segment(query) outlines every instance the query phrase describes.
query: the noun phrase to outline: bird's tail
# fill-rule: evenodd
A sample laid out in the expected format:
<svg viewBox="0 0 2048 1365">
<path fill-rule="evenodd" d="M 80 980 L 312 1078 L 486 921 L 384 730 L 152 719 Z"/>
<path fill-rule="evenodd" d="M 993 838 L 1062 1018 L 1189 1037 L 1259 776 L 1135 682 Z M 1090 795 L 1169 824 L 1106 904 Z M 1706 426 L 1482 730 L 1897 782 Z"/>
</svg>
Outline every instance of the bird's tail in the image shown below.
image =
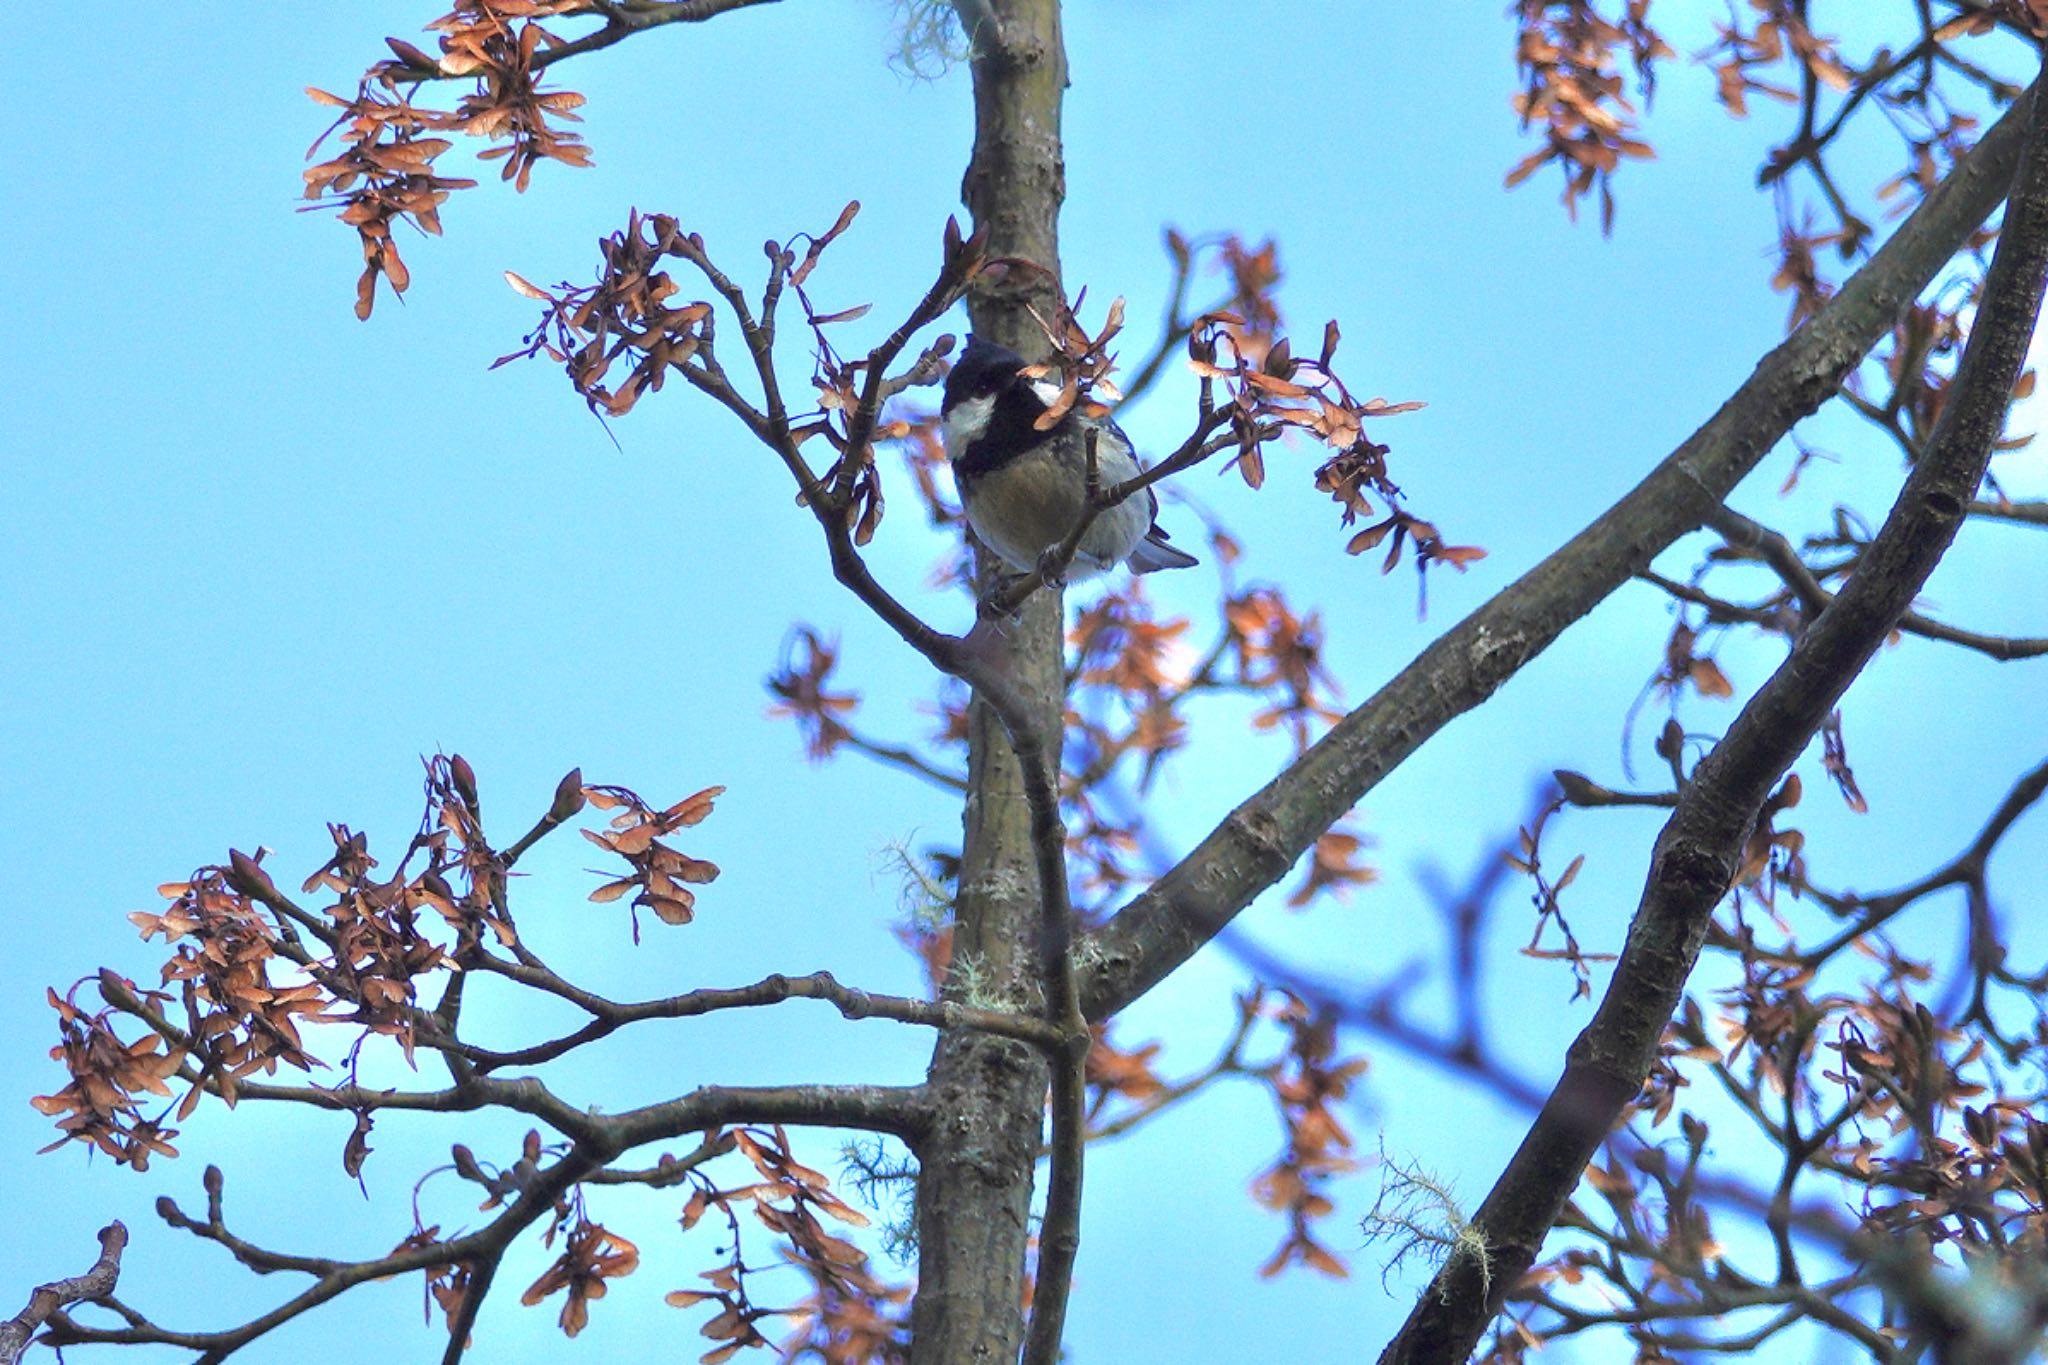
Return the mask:
<svg viewBox="0 0 2048 1365">
<path fill-rule="evenodd" d="M 1195 557 L 1167 543 L 1166 532 L 1154 525 L 1129 556 L 1128 562 L 1133 572 L 1141 574 L 1163 569 L 1192 567 L 1200 563 Z"/>
</svg>

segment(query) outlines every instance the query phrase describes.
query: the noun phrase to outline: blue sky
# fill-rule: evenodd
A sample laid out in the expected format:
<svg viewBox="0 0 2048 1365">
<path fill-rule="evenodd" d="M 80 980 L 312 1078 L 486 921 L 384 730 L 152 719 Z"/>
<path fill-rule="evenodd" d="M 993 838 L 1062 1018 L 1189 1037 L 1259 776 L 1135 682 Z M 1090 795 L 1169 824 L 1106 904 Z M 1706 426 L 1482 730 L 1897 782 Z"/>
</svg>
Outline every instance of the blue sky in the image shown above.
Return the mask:
<svg viewBox="0 0 2048 1365">
<path fill-rule="evenodd" d="M 230 1213 L 256 1241 L 369 1256 L 404 1235 L 410 1182 L 453 1141 L 514 1143 L 524 1127 L 442 1119 L 379 1126 L 366 1203 L 340 1171 L 341 1119 L 198 1113 L 179 1159 L 139 1177 L 70 1150 L 34 1158 L 50 1129 L 21 1099 L 59 1086 L 43 993 L 106 965 L 146 978 L 160 959 L 123 918 L 194 867 L 262 843 L 296 876 L 325 859 L 329 819 L 395 848 L 416 822 L 420 754 L 463 752 L 505 830 L 541 809 L 568 767 L 667 801 L 715 782 L 732 789 L 686 847 L 725 867 L 694 924 L 633 947 L 618 909 L 585 905 L 587 857 L 563 839 L 535 862 L 524 921 L 559 965 L 622 998 L 824 967 L 872 990 L 915 992 L 916 969 L 893 945 L 889 846 L 953 838 L 958 811 L 939 793 L 851 758 L 812 767 L 759 688 L 794 620 L 838 635 L 871 732 L 925 734 L 920 668 L 829 581 L 816 533 L 769 455 L 675 385 L 604 432 L 545 363 L 487 369 L 534 320 L 500 274 L 581 279 L 629 207 L 673 213 L 747 277 L 761 239 L 824 228 L 852 197 L 865 209 L 817 277 L 821 302 L 876 301 L 876 336 L 928 283 L 970 141 L 967 74 L 917 82 L 890 70 L 887 9 L 790 1 L 648 36 L 561 70 L 584 94 L 594 171 L 543 166 L 523 198 L 490 181 L 447 205 L 445 239 L 407 243 L 413 291 L 355 322 L 353 234 L 296 204 L 301 157 L 326 120 L 302 87 L 339 90 L 435 9 L 376 4 L 133 10 L 90 30 L 55 9 L 11 15 L 12 134 L 0 160 L 15 323 L 0 333 L 12 534 L 0 540 L 0 917 L 10 948 L 0 959 L 0 1175 L 22 1229 L 0 1252 L 0 1295 L 82 1267 L 107 1216 L 134 1228 L 123 1295 L 176 1326 L 216 1327 L 283 1296 L 153 1217 L 157 1194 L 193 1201 L 207 1161 L 228 1167 Z M 1128 0 L 1070 8 L 1065 274 L 1097 301 L 1129 296 L 1133 343 L 1163 303 L 1162 227 L 1280 236 L 1289 319 L 1307 336 L 1337 316 L 1355 386 L 1430 406 L 1382 426 L 1414 508 L 1491 558 L 1433 580 L 1431 618 L 1417 621 L 1411 580 L 1350 558 L 1304 451 L 1257 495 L 1203 470 L 1188 481 L 1251 548 L 1246 571 L 1323 608 L 1333 665 L 1353 702 L 1596 513 L 1710 413 L 1781 333 L 1785 305 L 1767 290 L 1773 223 L 1753 173 L 1777 110 L 1736 125 L 1709 104 L 1706 72 L 1670 66 L 1648 125 L 1660 160 L 1625 169 L 1615 235 L 1566 221 L 1548 175 L 1513 193 L 1512 31 L 1495 6 L 1363 6 L 1253 19 L 1244 5 Z M 1247 1089 L 1218 1092 L 1095 1157 L 1069 1347 L 1072 1360 L 1315 1358 L 1377 1348 L 1407 1307 L 1363 1253 L 1349 1283 L 1252 1277 L 1283 1229 L 1244 1194 L 1279 1142 L 1270 1111 Z M 1630 587 L 1366 799 L 1384 884 L 1306 919 L 1262 903 L 1241 924 L 1275 949 L 1377 979 L 1436 948 L 1418 868 L 1464 869 L 1522 816 L 1531 783 L 1558 765 L 1615 781 L 1621 713 L 1654 668 L 1669 616 L 1650 588 Z M 1842 812 L 1809 766 L 1807 830 L 1842 882 L 1890 885 L 1951 855 L 2014 776 L 2040 760 L 2041 674 L 1911 641 L 1879 658 L 1845 710 L 1870 815 Z M 800 1005 L 702 1021 L 601 1049 L 575 1093 L 610 1108 L 718 1082 L 917 1077 L 926 1038 Z M 690 1349 L 696 1321 L 659 1304 L 706 1262 L 659 1200 L 611 1200 L 599 1216 L 640 1241 L 645 1259 L 565 1351 L 548 1308 L 515 1307 L 545 1256 L 508 1265 L 478 1339 L 494 1362 L 591 1358 L 658 1334 Z M 1476 1201 L 1521 1130 L 1510 1113 L 1375 1048 L 1358 1133 L 1424 1159 Z M 2011 588 L 2024 530 L 1970 528 L 1927 596 L 1963 624 L 2015 634 L 2048 634 L 2048 600 Z M 1183 847 L 1286 758 L 1223 720 L 1164 784 L 1166 838 Z M 430 1353 L 411 1282 L 359 1292 L 246 1354 Z M 1838 421 L 1815 435 L 1846 455 L 1779 501 L 1783 454 L 1736 501 L 1795 534 L 1841 499 L 1880 509 L 1897 460 Z M 1511 1052 L 1547 1084 L 1559 1046 L 1585 1019 L 1560 968 L 1517 960 L 1513 895 L 1497 937 Z M 1588 947 L 1612 948 L 1634 903 L 1653 820 L 1618 815 L 1566 829 L 1590 855 L 1573 904 Z M 1204 1061 L 1240 971 L 1211 952 L 1129 1014 L 1124 1039 L 1177 1031 L 1174 1066 Z M 908 590 L 942 549 L 902 492 L 871 553 L 879 574 Z M 1142 446 L 1173 442 L 1190 390 L 1179 383 L 1125 416 Z M 1775 662 L 1771 649 L 1730 639 L 1720 660 L 1745 690 Z M 1200 614 L 1215 586 L 1198 572 L 1157 584 L 1160 601 Z M 1340 1250 L 1373 1191 L 1360 1176 L 1330 1232 Z M 2048 490 L 2038 457 L 2000 466 L 2014 492 Z M 2004 866 L 2040 865 L 2040 820 L 2019 830 Z M 935 618 L 965 626 L 964 601 L 925 596 Z M 1712 731 L 1733 713 L 1694 703 L 1685 719 Z M 443 1182 L 439 1219 L 460 1222 L 469 1206 Z M 1522 1027 L 1532 999 L 1556 1030 Z M 491 1001 L 508 1032 L 533 1020 Z"/>
</svg>

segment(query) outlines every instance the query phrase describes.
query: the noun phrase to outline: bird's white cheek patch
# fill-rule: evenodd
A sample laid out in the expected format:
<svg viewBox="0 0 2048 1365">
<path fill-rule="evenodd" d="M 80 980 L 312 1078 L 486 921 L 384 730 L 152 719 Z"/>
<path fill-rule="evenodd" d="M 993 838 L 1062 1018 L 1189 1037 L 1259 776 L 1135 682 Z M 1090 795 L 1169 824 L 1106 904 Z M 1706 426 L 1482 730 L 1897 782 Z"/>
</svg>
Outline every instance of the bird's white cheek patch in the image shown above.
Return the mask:
<svg viewBox="0 0 2048 1365">
<path fill-rule="evenodd" d="M 1030 388 L 1044 406 L 1051 407 L 1063 393 L 1063 385 L 1046 378 L 1043 377 L 1029 381 Z"/>
<path fill-rule="evenodd" d="M 949 459 L 958 460 L 964 453 L 968 445 L 984 433 L 990 420 L 995 402 L 994 394 L 958 401 L 942 421 L 942 437 Z"/>
</svg>

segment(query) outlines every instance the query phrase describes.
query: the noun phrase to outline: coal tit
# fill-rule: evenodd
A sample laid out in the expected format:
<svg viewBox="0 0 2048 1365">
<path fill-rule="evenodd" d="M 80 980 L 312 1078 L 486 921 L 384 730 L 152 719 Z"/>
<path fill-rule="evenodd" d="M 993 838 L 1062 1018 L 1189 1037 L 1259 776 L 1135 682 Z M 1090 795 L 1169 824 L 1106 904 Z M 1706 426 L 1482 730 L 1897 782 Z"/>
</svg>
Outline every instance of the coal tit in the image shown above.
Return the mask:
<svg viewBox="0 0 2048 1365">
<path fill-rule="evenodd" d="M 942 408 L 942 434 L 967 519 L 977 538 L 1014 570 L 1028 572 L 1079 523 L 1087 503 L 1087 432 L 1093 428 L 1099 485 L 1107 489 L 1142 472 L 1129 437 L 1108 417 L 1090 418 L 1073 408 L 1047 431 L 1033 426 L 1059 392 L 1055 385 L 1023 375 L 1026 363 L 1018 352 L 972 337 L 945 381 Z M 1156 521 L 1157 498 L 1149 487 L 1100 512 L 1081 539 L 1069 572 L 1074 578 L 1100 572 L 1127 561 L 1135 573 L 1194 566 L 1198 560 L 1170 544 Z"/>
</svg>

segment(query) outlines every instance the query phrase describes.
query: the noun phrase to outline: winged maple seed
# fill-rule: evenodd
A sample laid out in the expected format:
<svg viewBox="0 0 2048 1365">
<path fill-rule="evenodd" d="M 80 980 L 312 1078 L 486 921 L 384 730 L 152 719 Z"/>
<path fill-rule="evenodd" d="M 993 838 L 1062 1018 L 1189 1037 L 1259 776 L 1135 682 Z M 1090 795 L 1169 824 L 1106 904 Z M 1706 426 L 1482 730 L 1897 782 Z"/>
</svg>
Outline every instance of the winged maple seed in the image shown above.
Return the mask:
<svg viewBox="0 0 2048 1365">
<path fill-rule="evenodd" d="M 1336 1018 L 1328 1009 L 1316 1010 L 1291 992 L 1281 991 L 1279 1004 L 1269 1007 L 1269 1016 L 1285 1027 L 1290 1042 L 1283 1062 L 1269 1078 L 1287 1134 L 1286 1148 L 1276 1162 L 1252 1182 L 1252 1194 L 1261 1205 L 1286 1214 L 1290 1232 L 1259 1273 L 1269 1278 L 1295 1262 L 1337 1279 L 1349 1275 L 1343 1260 L 1315 1237 L 1313 1224 L 1335 1212 L 1335 1203 L 1326 1191 L 1332 1180 L 1359 1168 L 1350 1154 L 1355 1141 L 1332 1107 L 1348 1094 L 1351 1083 L 1368 1068 L 1363 1058 L 1339 1062 L 1335 1057 Z"/>
<path fill-rule="evenodd" d="M 169 1097 L 166 1079 L 176 1074 L 186 1058 L 185 1049 L 166 1048 L 163 1037 L 150 1032 L 130 1043 L 121 1039 L 112 1027 L 113 1005 L 89 1015 L 76 1004 L 77 985 L 62 998 L 52 989 L 47 992 L 49 1003 L 58 1012 L 60 1040 L 49 1055 L 64 1065 L 72 1080 L 54 1095 L 32 1097 L 31 1105 L 47 1116 L 57 1117 L 61 1137 L 40 1151 L 49 1152 L 73 1140 L 86 1142 L 134 1171 L 146 1170 L 151 1155 L 177 1156 L 170 1140 L 177 1132 L 141 1115 L 137 1095 Z"/>
<path fill-rule="evenodd" d="M 1296 358 L 1289 339 L 1256 332 L 1236 313 L 1216 312 L 1199 319 L 1189 341 L 1190 366 L 1204 382 L 1205 411 L 1210 381 L 1224 382 L 1237 452 L 1230 463 L 1250 487 L 1261 488 L 1266 478 L 1264 444 L 1270 437 L 1290 431 L 1308 433 L 1336 452 L 1315 472 L 1315 485 L 1339 504 L 1344 527 L 1375 512 L 1374 496 L 1389 505 L 1386 519 L 1352 536 L 1345 550 L 1356 555 L 1392 537 L 1383 572 L 1397 565 L 1405 548 L 1413 546 L 1418 571 L 1446 562 L 1461 571 L 1486 553 L 1480 547 L 1445 544 L 1434 525 L 1397 506 L 1402 492 L 1390 477 L 1386 460 L 1390 448 L 1365 435 L 1366 421 L 1421 409 L 1424 403 L 1355 398 L 1332 366 L 1341 335 L 1337 322 L 1327 322 L 1316 359 Z"/>
<path fill-rule="evenodd" d="M 440 35 L 438 58 L 398 38 L 386 40 L 395 57 L 370 66 L 351 100 L 309 86 L 308 96 L 342 112 L 307 152 L 309 160 L 328 136 L 341 132 L 342 153 L 303 172 L 305 198 L 338 210 L 341 221 L 357 229 L 366 265 L 357 285 L 356 316 L 370 317 L 379 275 L 401 296 L 411 278 L 392 238 L 392 223 L 404 218 L 428 234 L 440 234 L 439 208 L 452 191 L 475 186 L 476 180 L 438 174 L 433 163 L 454 145 L 444 134 L 459 133 L 494 141 L 478 159 L 505 161 L 501 176 L 523 192 L 542 159 L 582 168 L 592 163 L 580 137 L 551 125 L 549 119 L 575 121 L 585 97 L 572 91 L 541 90 L 537 80 L 548 53 L 566 41 L 541 25 L 540 19 L 597 12 L 590 0 L 469 0 L 426 27 Z M 474 78 L 474 88 L 451 109 L 433 109 L 412 102 L 419 86 L 446 78 Z"/>
<path fill-rule="evenodd" d="M 1292 909 L 1305 908 L 1319 896 L 1328 893 L 1344 899 L 1353 888 L 1369 885 L 1379 880 L 1377 870 L 1360 860 L 1362 853 L 1375 842 L 1369 834 L 1332 828 L 1318 838 L 1311 852 L 1308 868 L 1301 882 L 1289 895 L 1285 903 Z"/>
<path fill-rule="evenodd" d="M 867 1217 L 832 1193 L 826 1176 L 793 1160 L 784 1128 L 737 1128 L 725 1135 L 761 1177 L 757 1182 L 725 1189 L 693 1171 L 694 1188 L 680 1219 L 686 1232 L 716 1208 L 726 1226 L 728 1259 L 699 1274 L 709 1289 L 670 1291 L 664 1301 L 679 1308 L 714 1302 L 720 1309 L 698 1330 L 717 1345 L 699 1359 L 707 1365 L 729 1360 L 741 1350 L 772 1345 L 757 1325 L 767 1318 L 785 1317 L 794 1329 L 780 1347 L 785 1359 L 811 1353 L 826 1360 L 892 1359 L 901 1348 L 903 1323 L 886 1310 L 908 1301 L 909 1287 L 884 1283 L 869 1270 L 867 1254 L 853 1243 L 827 1231 L 819 1216 L 854 1227 L 868 1226 Z M 762 1267 L 748 1265 L 742 1254 L 742 1212 L 779 1239 L 783 1261 L 803 1273 L 810 1287 L 804 1299 L 785 1309 L 756 1304 L 749 1286 Z"/>
<path fill-rule="evenodd" d="M 1243 313 L 1219 308 L 1184 325 L 1190 368 L 1201 383 L 1196 433 L 1142 478 L 1148 484 L 1190 468 L 1220 449 L 1236 448 L 1229 463 L 1252 489 L 1264 486 L 1267 442 L 1290 431 L 1312 435 L 1336 452 L 1316 473 L 1316 485 L 1340 504 L 1343 526 L 1374 510 L 1369 493 L 1390 503 L 1387 520 L 1354 536 L 1346 549 L 1355 555 L 1393 536 L 1384 569 L 1391 569 L 1412 544 L 1419 571 L 1441 562 L 1462 569 L 1485 554 L 1479 547 L 1447 545 L 1433 525 L 1394 505 L 1402 495 L 1387 473 L 1387 448 L 1364 435 L 1365 421 L 1421 409 L 1422 403 L 1355 398 L 1332 367 L 1341 332 L 1334 320 L 1326 325 L 1317 359 L 1298 359 L 1280 327 L 1269 289 L 1278 279 L 1277 257 L 1271 242 L 1252 254 L 1233 238 L 1224 257 L 1249 308 Z M 1100 330 L 1092 333 L 1078 320 L 1086 289 L 1051 319 L 1032 313 L 1053 353 L 1050 360 L 1026 369 L 1026 375 L 1058 380 L 1060 388 L 1035 425 L 1048 429 L 1076 407 L 1090 416 L 1104 416 L 1121 394 L 1108 377 L 1116 365 L 1108 346 L 1124 326 L 1124 299 L 1113 300 Z M 1168 243 L 1185 268 L 1190 245 L 1175 232 Z M 1146 366 L 1137 382 L 1149 383 L 1153 366 Z"/>
<path fill-rule="evenodd" d="M 900 1351 L 903 1325 L 891 1311 L 907 1301 L 909 1289 L 874 1278 L 859 1247 L 827 1231 L 821 1219 L 866 1227 L 866 1216 L 832 1192 L 828 1180 L 791 1156 L 785 1131 L 778 1126 L 707 1133 L 696 1158 L 654 1166 L 663 1183 L 689 1183 L 693 1190 L 682 1208 L 682 1228 L 689 1231 L 713 1208 L 726 1220 L 728 1260 L 701 1275 L 710 1289 L 675 1289 L 667 1300 L 678 1309 L 716 1301 L 721 1310 L 699 1330 L 716 1343 L 704 1361 L 725 1361 L 744 1349 L 773 1345 L 757 1324 L 768 1318 L 784 1318 L 794 1331 L 781 1345 L 785 1355 L 807 1348 L 825 1359 L 877 1359 L 877 1353 Z M 579 1334 L 609 1283 L 639 1268 L 638 1246 L 590 1218 L 580 1190 L 557 1197 L 543 1244 L 564 1240 L 560 1256 L 522 1295 L 523 1304 L 538 1304 L 558 1291 L 567 1295 L 558 1321 L 566 1335 Z M 808 1293 L 784 1309 L 754 1303 L 752 1282 L 768 1265 L 744 1261 L 742 1213 L 775 1237 L 784 1264 L 806 1275 Z M 534 1186 L 549 1175 L 549 1153 L 538 1132 L 528 1132 L 517 1165 L 494 1174 L 464 1146 L 455 1147 L 455 1172 L 489 1190 L 488 1208 Z M 427 1271 L 430 1297 L 454 1323 L 472 1283 L 470 1263 L 445 1263 Z M 703 1155 L 738 1152 L 753 1163 L 758 1182 L 721 1188 L 697 1168 Z M 439 1228 L 416 1228 L 398 1250 L 427 1250 L 438 1243 Z"/>
<path fill-rule="evenodd" d="M 608 1280 L 623 1277 L 639 1267 L 639 1249 L 628 1240 L 583 1217 L 580 1204 L 568 1226 L 561 1255 L 521 1296 L 521 1303 L 532 1307 L 558 1291 L 568 1293 L 558 1319 L 563 1334 L 573 1338 L 587 1325 L 590 1303 L 605 1296 Z M 552 1226 L 544 1236 L 544 1244 L 551 1243 L 558 1228 Z"/>
<path fill-rule="evenodd" d="M 586 786 L 582 792 L 591 805 L 601 810 L 617 810 L 607 831 L 581 831 L 586 839 L 626 860 L 631 874 L 608 882 L 590 894 L 591 901 L 610 902 L 634 890 L 633 906 L 650 908 L 665 924 L 688 924 L 694 916 L 695 895 L 686 884 L 705 885 L 720 875 L 717 865 L 685 854 L 661 842 L 659 837 L 699 823 L 712 812 L 715 798 L 727 789 L 721 785 L 703 789 L 664 809 L 656 811 L 628 788 Z M 638 924 L 636 916 L 634 930 L 637 942 Z"/>
<path fill-rule="evenodd" d="M 850 714 L 859 704 L 858 694 L 832 692 L 826 682 L 838 659 L 838 642 L 827 642 L 814 630 L 800 627 L 789 636 L 782 666 L 767 679 L 766 687 L 777 700 L 768 710 L 768 715 L 791 717 L 804 737 L 806 755 L 814 760 L 824 760 L 853 736 L 838 717 Z"/>
<path fill-rule="evenodd" d="M 1681 621 L 1674 629 L 1667 642 L 1663 671 L 1653 680 L 1652 687 L 1666 697 L 1689 685 L 1703 698 L 1725 699 L 1734 696 L 1734 687 L 1725 674 L 1713 660 L 1695 654 L 1694 647 L 1698 640 L 1698 633 Z"/>
<path fill-rule="evenodd" d="M 853 222 L 861 206 L 853 200 L 824 232 L 764 244 L 772 272 L 756 306 L 711 259 L 702 236 L 684 232 L 672 216 L 631 214 L 626 229 L 601 240 L 603 267 L 595 284 L 547 290 L 508 270 L 505 278 L 516 292 L 546 304 L 541 321 L 498 365 L 543 354 L 563 365 L 575 389 L 596 412 L 621 416 L 674 373 L 733 413 L 780 456 L 798 480 L 798 501 L 846 529 L 856 547 L 869 544 L 883 517 L 884 501 L 875 442 L 903 440 L 914 432 L 911 420 L 882 414 L 883 405 L 908 387 L 933 383 L 943 376 L 953 337 L 942 334 L 902 374 L 888 374 L 889 367 L 914 334 L 941 316 L 985 269 L 985 233 L 963 236 L 954 218 L 944 224 L 940 272 L 909 318 L 870 352 L 842 357 L 827 329 L 866 316 L 866 303 L 822 312 L 811 298 L 810 281 L 823 253 Z M 777 308 L 788 295 L 796 297 L 813 338 L 815 412 L 794 414 L 787 411 L 773 351 Z M 668 257 L 683 261 L 699 272 L 733 317 L 763 393 L 759 409 L 742 392 L 714 349 L 715 313 L 710 301 L 670 304 L 680 288 L 662 266 Z M 807 463 L 803 448 L 816 440 L 830 447 L 833 458 L 820 475 Z M 614 387 L 610 372 L 621 363 L 631 369 Z"/>
<path fill-rule="evenodd" d="M 507 270 L 506 279 L 516 292 L 547 304 L 546 314 L 520 350 L 498 358 L 494 366 L 544 353 L 564 366 L 576 391 L 595 409 L 617 416 L 629 411 L 643 394 L 659 391 L 671 369 L 684 370 L 712 340 L 712 305 L 702 301 L 683 301 L 671 307 L 680 287 L 660 265 L 664 258 L 693 250 L 673 219 L 661 214 L 646 218 L 635 211 L 624 230 L 600 240 L 603 270 L 596 284 L 552 293 Z M 626 378 L 614 387 L 607 383 L 611 369 L 623 359 L 632 365 Z"/>
<path fill-rule="evenodd" d="M 1541 125 L 1543 144 L 1509 171 L 1505 184 L 1515 186 L 1549 163 L 1561 166 L 1567 179 L 1562 201 L 1575 219 L 1580 198 L 1597 190 L 1603 230 L 1611 230 L 1614 212 L 1611 178 L 1624 158 L 1647 159 L 1654 155 L 1650 146 L 1634 136 L 1638 114 L 1623 93 L 1617 54 L 1625 52 L 1645 93 L 1654 88 L 1654 64 L 1676 54 L 1648 22 L 1649 0 L 1627 0 L 1622 14 L 1610 19 L 1585 0 L 1518 0 L 1513 10 L 1519 23 L 1517 62 L 1526 83 L 1513 102 L 1524 126 Z"/>
<path fill-rule="evenodd" d="M 1305 750 L 1316 732 L 1342 718 L 1341 692 L 1323 662 L 1324 630 L 1319 612 L 1297 615 L 1278 588 L 1260 587 L 1250 589 L 1224 602 L 1224 618 L 1228 628 L 1228 647 L 1236 663 L 1236 681 L 1245 688 L 1269 694 L 1268 704 L 1251 717 L 1254 729 L 1282 728 L 1291 735 L 1297 750 Z"/>
<path fill-rule="evenodd" d="M 426 1317 L 431 1322 L 432 1308 L 438 1305 L 446 1321 L 452 1322 L 463 1310 L 472 1282 L 474 1267 L 468 1260 L 433 1264 L 424 1271 L 423 1297 Z M 393 1256 L 436 1247 L 441 1239 L 441 1227 L 437 1224 L 417 1229 L 393 1248 Z"/>
<path fill-rule="evenodd" d="M 426 760 L 426 811 L 396 874 L 382 878 L 365 836 L 338 822 L 327 827 L 336 851 L 300 887 L 332 898 L 316 910 L 282 892 L 257 856 L 232 851 L 228 861 L 159 888 L 167 909 L 130 914 L 145 940 L 160 937 L 172 951 L 161 971 L 163 990 L 144 991 L 108 971 L 96 979 L 109 1008 L 89 1015 L 68 995 L 48 995 L 59 1016 L 60 1041 L 50 1054 L 71 1073 L 68 1086 L 33 1103 L 56 1119 L 64 1141 L 83 1141 L 140 1170 L 152 1154 L 172 1155 L 171 1104 L 153 1118 L 142 1114 L 144 1097 L 169 1097 L 171 1079 L 187 1086 L 174 1117 L 186 1119 L 207 1092 L 234 1104 L 245 1078 L 286 1066 L 307 1072 L 327 1065 L 301 1036 L 304 1024 L 350 1024 L 394 1039 L 410 1059 L 424 1019 L 416 998 L 421 980 L 476 963 L 489 943 L 516 950 L 517 936 L 505 895 L 508 869 L 527 845 L 589 806 L 616 812 L 607 830 L 585 836 L 625 860 L 630 872 L 597 889 L 591 899 L 610 902 L 635 889 L 634 907 L 647 906 L 668 924 L 688 923 L 696 900 L 687 886 L 709 883 L 719 869 L 664 844 L 661 837 L 705 820 L 724 787 L 710 787 L 659 810 L 622 786 L 584 786 L 578 771 L 566 775 L 533 833 L 503 852 L 485 837 L 471 765 L 457 755 Z M 361 1110 L 344 1162 L 354 1170 L 367 1154 L 368 1113 Z M 149 1028 L 131 1043 L 114 1031 L 116 1013 L 141 1019 Z M 182 1028 L 166 1017 L 174 1005 L 184 1010 Z M 427 931 L 442 924 L 446 942 Z"/>
<path fill-rule="evenodd" d="M 1166 1091 L 1166 1083 L 1154 1068 L 1164 1045 L 1152 1041 L 1127 1051 L 1118 1049 L 1109 1038 L 1111 1023 L 1103 1022 L 1091 1025 L 1091 1046 L 1086 1062 L 1087 1081 L 1095 1093 L 1097 1110 L 1113 1098 L 1142 1102 L 1150 1100 Z"/>
</svg>

